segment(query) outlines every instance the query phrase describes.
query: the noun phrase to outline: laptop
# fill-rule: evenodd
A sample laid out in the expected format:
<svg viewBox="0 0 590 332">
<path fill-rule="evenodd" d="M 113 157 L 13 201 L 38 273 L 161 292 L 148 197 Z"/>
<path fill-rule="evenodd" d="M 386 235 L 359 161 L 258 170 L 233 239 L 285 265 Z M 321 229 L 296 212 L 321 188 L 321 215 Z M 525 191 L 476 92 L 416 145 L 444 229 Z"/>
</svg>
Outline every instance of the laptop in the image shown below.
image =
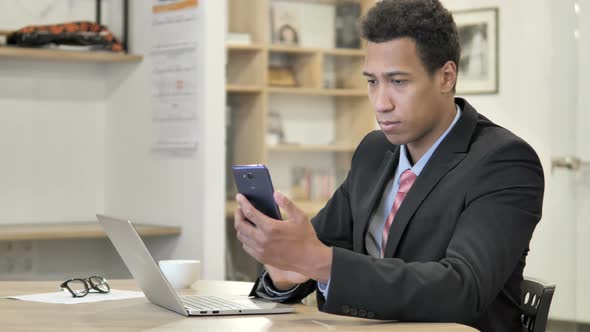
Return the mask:
<svg viewBox="0 0 590 332">
<path fill-rule="evenodd" d="M 204 296 L 194 295 L 178 296 L 161 271 L 134 227 L 131 221 L 119 219 L 97 214 L 97 218 L 130 272 L 150 302 L 162 307 L 186 316 L 238 315 L 290 313 L 294 311 L 294 307 L 269 301 L 261 300 L 246 296 Z"/>
</svg>

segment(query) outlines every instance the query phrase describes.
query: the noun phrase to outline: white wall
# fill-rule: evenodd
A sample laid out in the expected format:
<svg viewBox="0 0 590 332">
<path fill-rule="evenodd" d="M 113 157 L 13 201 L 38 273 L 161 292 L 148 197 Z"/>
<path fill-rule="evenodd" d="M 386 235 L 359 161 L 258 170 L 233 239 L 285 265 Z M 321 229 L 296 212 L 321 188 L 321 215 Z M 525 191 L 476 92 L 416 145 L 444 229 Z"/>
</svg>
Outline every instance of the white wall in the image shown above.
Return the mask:
<svg viewBox="0 0 590 332">
<path fill-rule="evenodd" d="M 104 131 L 106 103 L 106 86 L 105 65 L 2 59 L 0 63 L 0 149 L 3 153 L 0 169 L 0 224 L 84 221 L 94 221 L 96 212 L 102 212 L 104 208 Z M 48 279 L 70 277 L 80 271 L 86 271 L 90 262 L 101 261 L 99 255 L 109 249 L 105 240 L 80 240 L 76 241 L 37 241 L 18 243 L 3 242 L 0 251 L 0 279 Z M 87 0 L 71 3 L 67 1 L 54 1 L 48 10 L 38 10 L 41 3 L 31 0 L 15 2 L 8 0 L 0 0 L 0 29 L 15 29 L 34 22 L 43 23 L 52 23 L 78 19 L 92 18 L 93 1 Z M 102 269 L 103 264 L 94 264 L 93 269 Z"/>
<path fill-rule="evenodd" d="M 109 214 L 131 218 L 139 222 L 182 226 L 182 236 L 175 242 L 163 242 L 152 249 L 161 257 L 203 260 L 203 278 L 223 279 L 225 246 L 224 191 L 224 112 L 225 108 L 224 59 L 225 3 L 220 1 L 199 3 L 205 11 L 204 22 L 205 27 L 199 47 L 203 52 L 204 58 L 200 61 L 198 83 L 201 89 L 199 103 L 195 105 L 200 123 L 198 127 L 200 142 L 196 154 L 191 157 L 170 157 L 153 155 L 151 145 L 153 132 L 151 102 L 151 60 L 149 54 L 150 41 L 151 6 L 133 2 L 130 46 L 133 52 L 145 55 L 144 61 L 137 67 L 110 67 L 108 71 L 109 81 L 109 98 L 106 116 L 105 149 L 105 211 Z"/>
<path fill-rule="evenodd" d="M 553 302 L 550 316 L 557 319 L 576 320 L 576 312 L 576 214 L 573 189 L 574 179 L 571 172 L 559 169 L 551 170 L 551 157 L 574 154 L 576 147 L 576 101 L 577 91 L 576 72 L 578 68 L 575 42 L 572 34 L 575 21 L 573 13 L 573 1 L 528 0 L 524 1 L 494 0 L 445 0 L 445 4 L 452 10 L 488 7 L 499 7 L 500 93 L 492 95 L 467 96 L 468 100 L 482 113 L 527 140 L 539 154 L 546 174 L 546 186 L 543 217 L 534 234 L 524 275 L 533 276 L 558 285 Z"/>
<path fill-rule="evenodd" d="M 578 94 L 577 103 L 577 122 L 575 123 L 577 143 L 575 155 L 587 162 L 590 161 L 590 144 L 588 144 L 590 133 L 590 96 L 587 92 L 590 82 L 590 0 L 582 0 L 577 2 L 579 10 L 577 22 L 578 37 L 577 41 L 578 49 L 578 61 L 579 67 L 577 73 Z M 578 174 L 574 174 L 576 186 L 577 220 L 576 234 L 581 234 L 576 242 L 577 280 L 576 286 L 577 290 L 577 318 L 585 322 L 590 322 L 590 306 L 587 301 L 590 296 L 590 266 L 587 255 L 590 250 L 590 244 L 587 238 L 590 233 L 590 191 L 590 168 L 587 164 Z"/>
<path fill-rule="evenodd" d="M 199 148 L 194 158 L 156 158 L 150 153 L 151 131 L 151 96 L 149 44 L 151 16 L 151 2 L 131 2 L 131 51 L 146 56 L 142 64 L 117 64 L 103 65 L 0 60 L 0 145 L 3 155 L 0 171 L 0 223 L 21 223 L 58 221 L 94 221 L 96 213 L 108 213 L 142 222 L 182 226 L 183 235 L 177 239 L 167 237 L 145 239 L 157 260 L 169 257 L 203 259 L 203 278 L 223 279 L 225 246 L 224 189 L 224 115 L 225 104 L 224 71 L 225 1 L 200 2 L 205 11 L 201 46 L 204 51 L 201 69 L 202 97 L 197 107 L 201 121 Z M 0 278 L 54 279 L 96 273 L 115 278 L 128 277 L 127 271 L 107 239 L 91 240 L 33 241 L 31 245 L 34 256 L 32 270 L 26 273 L 3 273 Z M 67 20 L 73 12 L 64 0 L 44 19 L 48 22 Z M 8 19 L 4 10 L 0 15 L 0 28 L 15 28 L 28 23 L 29 16 Z M 38 6 L 37 1 L 22 1 L 25 8 Z M 0 252 L 15 256 L 8 245 L 3 245 Z M 8 0 L 0 0 L 0 9 L 8 6 Z M 83 7 L 89 0 L 75 4 Z M 1 260 L 0 269 L 8 266 Z M 19 12 L 11 6 L 12 13 Z"/>
<path fill-rule="evenodd" d="M 103 65 L 11 60 L 1 59 L 0 64 L 0 111 L 2 118 L 0 122 L 0 148 L 3 152 L 0 170 L 0 223 L 83 221 L 94 220 L 94 213 L 103 209 L 104 177 L 102 163 L 104 156 L 104 142 L 103 138 L 106 85 Z M 52 23 L 93 17 L 93 0 L 83 0 L 72 3 L 68 1 L 53 1 L 50 5 L 33 0 L 12 1 L 0 0 L 0 29 L 16 29 L 32 23 Z"/>
<path fill-rule="evenodd" d="M 102 66 L 89 64 L 66 64 L 10 60 L 1 60 L 0 65 L 0 104 L 0 148 L 3 152 L 0 170 L 0 223 L 82 221 L 94 220 L 95 211 L 102 211 L 104 177 L 102 164 L 104 155 L 103 133 L 104 129 L 105 84 Z"/>
</svg>

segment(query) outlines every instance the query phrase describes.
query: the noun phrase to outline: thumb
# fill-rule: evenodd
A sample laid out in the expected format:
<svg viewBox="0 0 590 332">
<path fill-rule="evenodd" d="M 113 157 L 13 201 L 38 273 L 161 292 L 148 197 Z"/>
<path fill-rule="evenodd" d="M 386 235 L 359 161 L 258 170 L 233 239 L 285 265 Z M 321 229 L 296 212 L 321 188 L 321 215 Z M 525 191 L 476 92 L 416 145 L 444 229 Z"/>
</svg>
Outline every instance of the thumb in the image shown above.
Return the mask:
<svg viewBox="0 0 590 332">
<path fill-rule="evenodd" d="M 296 206 L 291 200 L 286 197 L 281 193 L 275 190 L 274 194 L 274 198 L 279 207 L 287 213 L 289 218 L 293 220 L 298 220 L 305 219 L 305 215 L 303 211 Z"/>
</svg>

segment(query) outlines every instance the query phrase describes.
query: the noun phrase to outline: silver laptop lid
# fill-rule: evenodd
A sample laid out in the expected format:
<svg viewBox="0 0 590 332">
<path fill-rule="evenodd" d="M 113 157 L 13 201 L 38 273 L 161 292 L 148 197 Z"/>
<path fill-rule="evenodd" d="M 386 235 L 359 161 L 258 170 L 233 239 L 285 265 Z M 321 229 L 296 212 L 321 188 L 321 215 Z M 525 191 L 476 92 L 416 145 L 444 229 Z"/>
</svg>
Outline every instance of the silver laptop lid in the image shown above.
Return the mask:
<svg viewBox="0 0 590 332">
<path fill-rule="evenodd" d="M 180 301 L 178 297 L 157 265 L 132 223 L 128 220 L 124 220 L 97 214 L 97 217 L 103 228 L 132 275 L 143 291 L 148 300 L 155 304 L 183 315 L 188 316 L 188 312 Z"/>
</svg>

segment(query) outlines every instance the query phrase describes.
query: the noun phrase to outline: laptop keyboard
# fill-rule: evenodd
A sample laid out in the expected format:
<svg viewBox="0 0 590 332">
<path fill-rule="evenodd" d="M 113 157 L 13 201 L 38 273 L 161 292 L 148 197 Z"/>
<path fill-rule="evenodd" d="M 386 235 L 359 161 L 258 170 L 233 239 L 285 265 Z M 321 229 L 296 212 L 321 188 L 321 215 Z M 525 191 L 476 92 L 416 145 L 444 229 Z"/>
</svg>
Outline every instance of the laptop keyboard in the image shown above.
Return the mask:
<svg viewBox="0 0 590 332">
<path fill-rule="evenodd" d="M 184 304 L 193 309 L 200 310 L 233 310 L 254 309 L 259 307 L 252 304 L 249 305 L 235 302 L 227 299 L 215 296 L 182 296 L 180 298 L 183 303 Z"/>
</svg>

